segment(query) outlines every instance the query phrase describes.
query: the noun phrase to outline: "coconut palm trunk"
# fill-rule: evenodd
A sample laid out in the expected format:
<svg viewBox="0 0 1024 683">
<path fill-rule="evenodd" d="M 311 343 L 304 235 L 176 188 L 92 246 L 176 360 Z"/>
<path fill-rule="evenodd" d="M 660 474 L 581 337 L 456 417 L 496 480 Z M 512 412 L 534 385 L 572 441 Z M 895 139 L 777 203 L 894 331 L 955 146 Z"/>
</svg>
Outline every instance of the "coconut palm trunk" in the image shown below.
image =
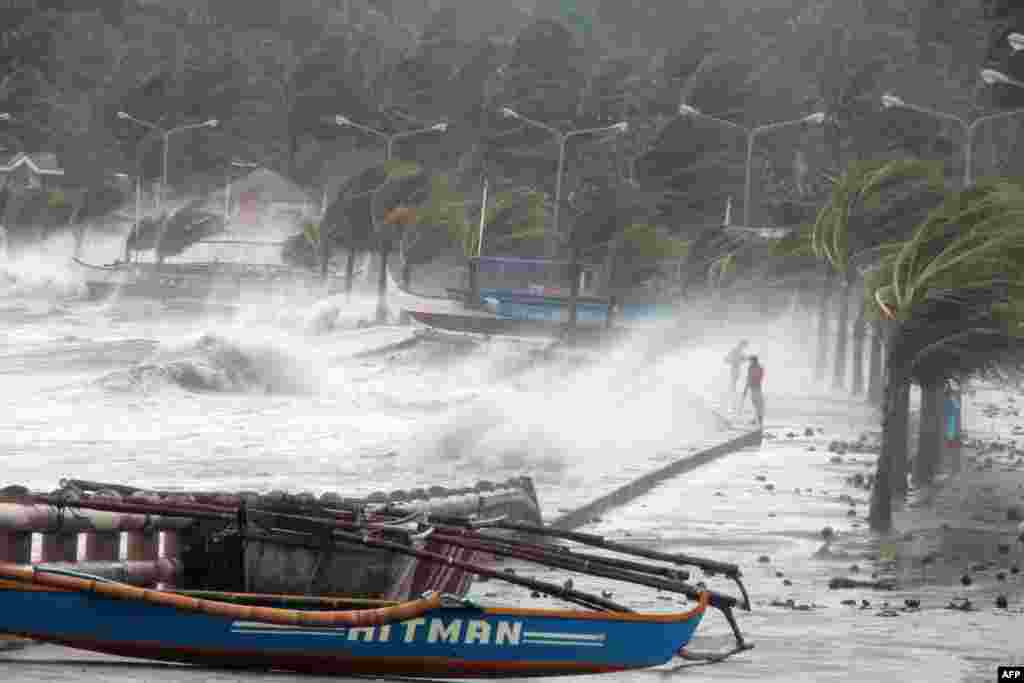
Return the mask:
<svg viewBox="0 0 1024 683">
<path fill-rule="evenodd" d="M 881 321 L 874 321 L 871 325 L 871 332 L 868 375 L 868 400 L 872 405 L 881 406 L 884 399 L 884 371 L 883 366 L 884 344 L 884 329 Z"/>
<path fill-rule="evenodd" d="M 817 353 L 815 367 L 815 377 L 819 382 L 825 378 L 827 367 L 827 358 L 829 342 L 828 337 L 828 308 L 832 287 L 832 278 L 829 273 L 822 282 L 817 305 L 818 320 L 817 325 Z"/>
<path fill-rule="evenodd" d="M 847 279 L 843 278 L 838 289 L 838 309 L 833 374 L 833 390 L 845 390 L 848 365 L 848 344 L 850 332 L 849 322 L 851 285 Z"/>
<path fill-rule="evenodd" d="M 379 251 L 380 265 L 380 269 L 378 274 L 376 320 L 379 323 L 384 323 L 388 321 L 387 288 L 388 284 L 387 277 L 388 273 L 387 266 L 390 245 L 387 240 L 382 240 Z"/>
<path fill-rule="evenodd" d="M 907 472 L 909 425 L 910 380 L 906 373 L 899 371 L 900 366 L 890 340 L 886 350 L 887 364 L 882 411 L 882 449 L 877 461 L 876 476 L 870 503 L 869 522 L 872 529 L 878 531 L 889 531 L 892 526 L 893 497 L 905 493 Z M 898 330 L 892 330 L 889 339 L 898 338 Z"/>
<path fill-rule="evenodd" d="M 356 250 L 350 246 L 348 252 L 348 257 L 345 261 L 345 299 L 352 302 L 352 282 L 355 278 L 356 272 Z"/>
<path fill-rule="evenodd" d="M 852 332 L 852 368 L 851 393 L 856 396 L 862 395 L 864 391 L 864 354 L 867 332 L 867 328 L 862 304 L 860 304 L 860 310 L 854 322 Z"/>
<path fill-rule="evenodd" d="M 937 471 L 943 446 L 942 431 L 942 421 L 944 401 L 944 384 L 940 381 L 929 381 L 921 384 L 921 398 L 918 449 L 914 462 L 913 479 L 916 486 L 921 487 L 931 483 Z"/>
</svg>

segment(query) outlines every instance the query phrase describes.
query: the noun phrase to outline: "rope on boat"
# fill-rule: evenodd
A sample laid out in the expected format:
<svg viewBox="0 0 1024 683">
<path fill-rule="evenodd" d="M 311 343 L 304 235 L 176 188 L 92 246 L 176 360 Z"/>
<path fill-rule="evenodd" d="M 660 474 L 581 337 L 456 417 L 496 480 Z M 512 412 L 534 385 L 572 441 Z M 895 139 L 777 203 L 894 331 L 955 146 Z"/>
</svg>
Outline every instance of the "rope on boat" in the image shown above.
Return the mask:
<svg viewBox="0 0 1024 683">
<path fill-rule="evenodd" d="M 175 593 L 140 588 L 99 578 L 89 578 L 66 571 L 52 572 L 40 567 L 24 566 L 0 562 L 0 577 L 70 591 L 91 593 L 117 599 L 140 601 L 219 617 L 284 625 L 315 626 L 349 626 L 356 627 L 373 626 L 413 619 L 442 606 L 442 595 L 436 592 L 422 599 L 380 608 L 363 610 L 311 611 L 252 606 L 200 599 Z"/>
</svg>

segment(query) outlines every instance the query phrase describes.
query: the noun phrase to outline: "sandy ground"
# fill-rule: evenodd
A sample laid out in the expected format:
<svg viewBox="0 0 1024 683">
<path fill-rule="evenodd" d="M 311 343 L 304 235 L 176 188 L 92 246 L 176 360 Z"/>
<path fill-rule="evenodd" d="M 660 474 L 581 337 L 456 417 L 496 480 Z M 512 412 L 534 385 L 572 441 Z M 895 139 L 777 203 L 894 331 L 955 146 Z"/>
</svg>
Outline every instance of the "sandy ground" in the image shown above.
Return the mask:
<svg viewBox="0 0 1024 683">
<path fill-rule="evenodd" d="M 755 603 L 753 613 L 740 615 L 742 627 L 757 648 L 723 664 L 686 667 L 686 680 L 831 681 L 991 681 L 999 664 L 1024 664 L 1024 577 L 1008 572 L 1013 563 L 1024 565 L 1024 546 L 1010 546 L 1006 508 L 1019 496 L 1016 486 L 1024 476 L 1009 464 L 985 466 L 986 453 L 967 453 L 965 472 L 930 491 L 916 494 L 897 516 L 898 531 L 883 539 L 866 533 L 867 490 L 851 484 L 856 475 L 873 472 L 871 453 L 829 454 L 829 442 L 854 438 L 873 427 L 870 411 L 850 401 L 818 399 L 780 401 L 769 405 L 768 438 L 762 447 L 735 454 L 661 486 L 585 528 L 624 541 L 738 562 L 743 567 Z M 339 680 L 281 674 L 225 672 L 157 665 L 77 652 L 45 644 L 4 653 L 0 661 L 0 679 L 12 681 L 161 681 L 188 683 L 203 681 Z M 680 599 L 643 589 L 578 577 L 575 583 L 580 590 L 615 590 L 615 598 L 640 609 L 664 610 L 682 606 Z M 540 607 L 557 603 L 530 598 L 517 588 L 486 582 L 477 584 L 471 597 L 485 603 L 521 602 Z M 712 614 L 701 629 L 692 648 L 710 651 L 728 645 L 728 629 L 720 617 Z M 829 579 L 839 577 L 871 581 L 873 575 L 896 582 L 895 590 L 828 590 Z M 652 681 L 684 673 L 669 667 L 606 677 L 610 681 Z M 556 571 L 533 571 L 531 575 L 561 582 L 566 577 Z M 966 597 L 976 607 L 971 611 L 947 609 Z M 827 525 L 837 533 L 833 543 L 824 543 L 821 532 Z M 998 595 L 1007 597 L 1008 610 L 994 606 Z M 906 600 L 919 601 L 919 608 L 906 608 Z M 968 587 L 959 580 L 966 573 L 972 577 Z M 728 591 L 729 585 L 713 581 L 712 586 Z"/>
</svg>

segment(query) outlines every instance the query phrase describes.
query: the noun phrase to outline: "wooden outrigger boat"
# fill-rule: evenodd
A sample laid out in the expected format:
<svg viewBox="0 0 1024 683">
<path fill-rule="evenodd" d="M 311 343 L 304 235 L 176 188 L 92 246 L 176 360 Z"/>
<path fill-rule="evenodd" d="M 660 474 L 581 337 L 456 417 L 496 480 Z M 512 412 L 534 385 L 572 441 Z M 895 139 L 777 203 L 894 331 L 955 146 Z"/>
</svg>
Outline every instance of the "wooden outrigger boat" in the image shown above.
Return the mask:
<svg viewBox="0 0 1024 683">
<path fill-rule="evenodd" d="M 569 298 L 563 289 L 533 285 L 525 286 L 529 275 L 541 269 L 567 266 L 563 262 L 507 257 L 478 257 L 470 260 L 469 273 L 470 286 L 466 288 L 446 288 L 446 297 L 427 297 L 406 291 L 392 279 L 392 285 L 416 301 L 407 311 L 412 318 L 430 327 L 446 331 L 490 335 L 554 338 L 565 334 L 569 311 Z M 638 325 L 670 319 L 675 315 L 673 307 L 663 303 L 620 302 L 582 293 L 577 299 L 577 336 L 583 338 L 603 339 L 613 334 L 612 330 L 632 329 Z M 509 286 L 479 286 L 480 274 L 492 271 L 517 280 Z M 453 310 L 443 309 L 434 302 L 439 298 L 458 306 Z"/>
<path fill-rule="evenodd" d="M 394 504 L 376 511 L 385 524 L 323 512 L 316 517 L 279 513 L 262 517 L 261 525 L 314 530 L 325 552 L 357 547 L 414 557 L 422 562 L 452 567 L 554 596 L 587 609 L 532 609 L 479 606 L 460 597 L 434 592 L 403 601 L 379 601 L 320 595 L 282 595 L 240 591 L 149 589 L 130 585 L 65 566 L 0 563 L 0 632 L 109 654 L 214 667 L 269 669 L 318 674 L 478 678 L 603 673 L 658 666 L 676 658 L 720 660 L 750 648 L 739 630 L 732 609 L 750 607 L 736 565 L 624 545 L 596 536 L 517 522 L 424 514 Z M 419 548 L 405 542 L 410 536 L 425 537 L 486 556 L 510 558 L 686 595 L 693 605 L 681 613 L 637 613 L 602 596 L 534 579 Z M 737 646 L 719 655 L 697 655 L 685 650 L 709 606 L 722 611 L 732 628 Z M 687 583 L 690 574 L 680 566 L 696 566 L 708 576 L 722 574 L 736 582 L 743 594 L 742 600 Z M 160 515 L 204 518 L 211 514 L 192 504 L 163 504 Z M 540 541 L 557 539 L 664 564 L 590 553 Z M 112 503 L 85 499 L 63 502 L 71 513 L 110 508 Z M 242 504 L 237 512 L 239 519 L 262 514 Z M 532 540 L 510 537 L 509 532 L 527 534 Z"/>
<path fill-rule="evenodd" d="M 413 602 L 388 604 L 230 594 L 193 596 L 186 594 L 141 589 L 72 573 L 57 573 L 38 568 L 0 565 L 0 613 L 0 628 L 25 637 L 103 653 L 208 666 L 273 669 L 314 674 L 480 677 L 601 673 L 655 666 L 669 661 L 689 642 L 709 603 L 706 592 L 693 609 L 679 614 L 655 614 L 483 608 L 461 600 L 446 600 L 438 593 Z M 304 602 L 305 610 L 284 607 Z"/>
<path fill-rule="evenodd" d="M 313 272 L 282 265 L 221 262 L 166 263 L 121 261 L 105 265 L 93 264 L 74 257 L 73 262 L 80 270 L 90 299 L 103 299 L 113 296 L 159 300 L 232 303 L 245 296 L 262 296 L 286 293 L 314 298 L 342 291 L 344 286 L 342 279 L 330 274 L 326 282 Z"/>
</svg>

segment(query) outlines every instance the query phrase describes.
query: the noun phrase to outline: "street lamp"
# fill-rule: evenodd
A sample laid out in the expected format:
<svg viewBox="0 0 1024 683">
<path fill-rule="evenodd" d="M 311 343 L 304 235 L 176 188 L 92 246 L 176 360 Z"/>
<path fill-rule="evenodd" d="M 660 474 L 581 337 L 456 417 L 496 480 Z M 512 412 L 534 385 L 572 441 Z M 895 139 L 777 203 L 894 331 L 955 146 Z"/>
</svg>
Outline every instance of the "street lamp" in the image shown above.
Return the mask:
<svg viewBox="0 0 1024 683">
<path fill-rule="evenodd" d="M 516 119 L 528 125 L 544 130 L 553 135 L 559 144 L 559 154 L 556 175 L 555 204 L 553 221 L 552 240 L 549 245 L 553 244 L 554 237 L 560 235 L 560 214 L 562 187 L 562 182 L 567 144 L 570 138 L 582 135 L 604 133 L 608 132 L 623 133 L 627 132 L 629 127 L 627 122 L 620 122 L 607 126 L 583 129 L 564 132 L 541 122 L 530 119 L 505 106 L 500 111 L 505 118 Z"/>
<path fill-rule="evenodd" d="M 1015 52 L 1024 50 L 1024 34 L 1013 32 L 1007 38 L 1008 42 L 1014 51 Z"/>
<path fill-rule="evenodd" d="M 220 122 L 216 119 L 210 119 L 206 121 L 184 125 L 170 129 L 166 129 L 158 125 L 135 117 L 123 111 L 118 111 L 116 116 L 120 119 L 132 121 L 142 126 L 161 133 L 163 141 L 162 175 L 160 197 L 160 208 L 163 208 L 165 190 L 168 180 L 168 158 L 169 138 L 174 133 L 186 130 L 206 127 L 210 128 L 217 127 Z"/>
<path fill-rule="evenodd" d="M 827 117 L 824 112 L 816 112 L 802 118 L 750 127 L 706 114 L 696 108 L 684 103 L 679 106 L 679 114 L 684 116 L 705 118 L 742 132 L 747 136 L 747 151 L 745 169 L 744 196 L 744 226 L 748 228 L 751 224 L 752 182 L 752 164 L 755 140 L 758 135 L 763 132 L 801 124 L 820 125 L 826 121 Z"/>
<path fill-rule="evenodd" d="M 1002 72 L 992 69 L 983 69 L 980 73 L 981 79 L 988 85 L 994 85 L 999 84 L 1015 86 L 1020 88 L 1024 88 L 1024 83 L 1009 76 Z"/>
<path fill-rule="evenodd" d="M 12 117 L 10 113 L 6 112 L 0 112 L 0 121 L 11 121 L 13 117 Z"/>
<path fill-rule="evenodd" d="M 965 133 L 964 156 L 965 164 L 963 184 L 965 188 L 970 187 L 973 183 L 973 147 L 975 132 L 980 124 L 994 120 L 1012 117 L 1024 113 L 1024 109 L 1018 109 L 1002 112 L 980 117 L 970 122 L 958 116 L 918 105 L 907 103 L 901 98 L 890 93 L 882 95 L 882 103 L 885 108 L 899 108 L 911 110 L 938 118 L 956 122 L 961 126 Z M 982 72 L 982 78 L 988 83 L 985 72 Z M 993 70 L 984 70 L 988 73 Z"/>
<path fill-rule="evenodd" d="M 354 128 L 376 136 L 386 141 L 386 161 L 392 160 L 393 146 L 395 141 L 423 133 L 432 132 L 438 132 L 443 133 L 447 131 L 449 125 L 445 122 L 441 122 L 425 128 L 391 134 L 355 122 L 347 117 L 338 114 L 334 118 L 334 123 L 339 126 L 345 126 Z"/>
</svg>

